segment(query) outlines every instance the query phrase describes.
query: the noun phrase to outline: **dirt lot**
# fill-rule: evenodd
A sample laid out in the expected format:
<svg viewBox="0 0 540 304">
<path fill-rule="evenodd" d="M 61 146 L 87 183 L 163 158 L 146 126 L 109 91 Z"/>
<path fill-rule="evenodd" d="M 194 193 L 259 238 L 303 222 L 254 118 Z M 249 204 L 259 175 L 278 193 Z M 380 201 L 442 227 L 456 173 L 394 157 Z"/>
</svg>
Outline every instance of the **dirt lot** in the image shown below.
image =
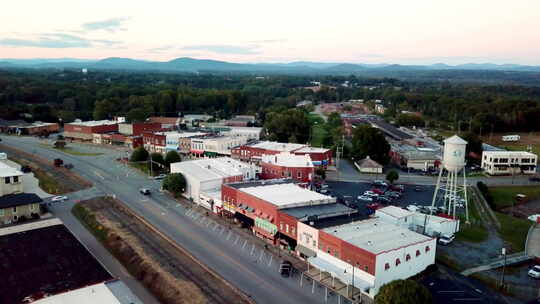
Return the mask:
<svg viewBox="0 0 540 304">
<path fill-rule="evenodd" d="M 152 229 L 136 217 L 118 201 L 108 198 L 97 198 L 83 202 L 75 207 L 73 211 L 119 260 L 123 263 L 133 276 L 139 280 L 163 303 L 250 303 L 245 296 L 199 264 L 179 248 L 174 246 L 164 238 L 155 233 Z"/>
<path fill-rule="evenodd" d="M 52 161 L 45 159 L 39 156 L 16 149 L 0 144 L 0 151 L 7 152 L 10 159 L 22 165 L 29 165 L 37 178 L 40 180 L 40 185 L 42 189 L 51 194 L 62 194 L 80 190 L 91 187 L 91 183 L 65 168 L 58 168 L 53 166 Z M 62 181 L 61 183 L 57 181 Z"/>
</svg>

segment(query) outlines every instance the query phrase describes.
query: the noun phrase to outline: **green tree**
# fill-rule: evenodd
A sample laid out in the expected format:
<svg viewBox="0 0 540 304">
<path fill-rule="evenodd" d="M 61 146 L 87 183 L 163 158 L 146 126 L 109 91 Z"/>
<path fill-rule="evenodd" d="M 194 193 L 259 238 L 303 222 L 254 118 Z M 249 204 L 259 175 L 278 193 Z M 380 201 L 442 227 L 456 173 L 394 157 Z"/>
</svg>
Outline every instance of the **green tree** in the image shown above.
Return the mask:
<svg viewBox="0 0 540 304">
<path fill-rule="evenodd" d="M 467 158 L 469 158 L 469 154 L 472 152 L 479 156 L 481 156 L 483 151 L 482 144 L 482 140 L 475 134 L 471 132 L 466 132 L 468 133 L 463 134 L 462 138 L 467 142 L 466 150 L 466 154 Z"/>
<path fill-rule="evenodd" d="M 396 170 L 392 170 L 388 172 L 386 176 L 386 180 L 387 180 L 392 184 L 397 180 L 399 179 L 399 174 Z"/>
<path fill-rule="evenodd" d="M 303 111 L 298 109 L 290 109 L 282 112 L 271 112 L 266 114 L 264 126 L 265 129 L 268 133 L 268 137 L 279 142 L 287 142 L 291 139 L 296 139 L 296 142 L 304 143 L 308 140 L 310 124 L 309 123 L 307 114 Z"/>
<path fill-rule="evenodd" d="M 409 126 L 424 127 L 425 123 L 424 119 L 420 116 L 416 114 L 399 114 L 396 121 L 398 125 L 403 126 Z"/>
<path fill-rule="evenodd" d="M 336 112 L 333 112 L 328 116 L 327 121 L 327 125 L 330 129 L 339 128 L 342 126 L 342 120 L 340 114 Z"/>
<path fill-rule="evenodd" d="M 142 147 L 137 147 L 132 153 L 130 159 L 131 162 L 138 162 L 147 161 L 149 156 L 149 154 L 147 150 Z"/>
<path fill-rule="evenodd" d="M 319 176 L 323 179 L 327 178 L 326 177 L 326 171 L 324 170 L 325 169 L 320 167 L 315 170 L 315 174 Z"/>
<path fill-rule="evenodd" d="M 161 153 L 151 153 L 150 155 L 152 162 L 152 170 L 157 171 L 158 171 L 168 167 L 163 156 Z"/>
<path fill-rule="evenodd" d="M 129 111 L 126 116 L 127 116 L 127 120 L 130 122 L 140 122 L 145 121 L 146 117 L 146 113 L 144 109 L 140 108 L 134 108 L 130 110 Z"/>
<path fill-rule="evenodd" d="M 413 280 L 396 280 L 384 285 L 380 288 L 379 292 L 375 297 L 375 304 L 432 304 L 432 295 L 426 287 Z"/>
<path fill-rule="evenodd" d="M 173 150 L 168 152 L 167 153 L 165 157 L 165 162 L 168 167 L 173 163 L 180 162 L 181 160 L 180 154 L 176 151 Z"/>
<path fill-rule="evenodd" d="M 383 134 L 378 130 L 369 126 L 364 125 L 357 127 L 354 131 L 352 141 L 352 154 L 355 159 L 362 159 L 368 156 L 372 159 L 382 164 L 387 164 L 389 161 L 389 156 L 390 146 Z"/>
<path fill-rule="evenodd" d="M 181 194 L 185 192 L 186 182 L 185 177 L 180 173 L 172 173 L 174 174 L 170 174 L 164 179 L 163 184 L 163 188 L 169 191 L 174 194 L 175 197 L 177 197 L 181 195 Z"/>
</svg>

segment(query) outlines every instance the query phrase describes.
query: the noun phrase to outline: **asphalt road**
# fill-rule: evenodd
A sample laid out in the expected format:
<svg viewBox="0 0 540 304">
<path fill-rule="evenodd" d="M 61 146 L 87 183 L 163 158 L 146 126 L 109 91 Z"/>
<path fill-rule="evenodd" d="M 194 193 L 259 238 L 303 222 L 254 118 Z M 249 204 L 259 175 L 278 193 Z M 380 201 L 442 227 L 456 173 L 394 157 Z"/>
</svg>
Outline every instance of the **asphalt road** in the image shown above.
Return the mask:
<svg viewBox="0 0 540 304">
<path fill-rule="evenodd" d="M 324 289 L 310 286 L 305 284 L 300 288 L 299 277 L 283 278 L 278 273 L 279 262 L 277 258 L 255 249 L 255 245 L 241 236 L 214 222 L 189 211 L 159 191 L 160 183 L 149 179 L 130 168 L 115 161 L 117 157 L 124 156 L 125 152 L 107 150 L 108 153 L 98 156 L 76 156 L 40 146 L 38 138 L 26 137 L 12 137 L 2 136 L 3 143 L 19 149 L 32 152 L 51 160 L 60 157 L 65 161 L 74 165 L 73 171 L 94 183 L 96 194 L 101 193 L 114 195 L 157 228 L 231 283 L 254 299 L 258 303 L 324 303 Z M 153 194 L 148 197 L 142 196 L 137 190 L 142 187 L 150 188 Z M 335 296 L 329 299 L 328 303 L 339 303 Z"/>
</svg>

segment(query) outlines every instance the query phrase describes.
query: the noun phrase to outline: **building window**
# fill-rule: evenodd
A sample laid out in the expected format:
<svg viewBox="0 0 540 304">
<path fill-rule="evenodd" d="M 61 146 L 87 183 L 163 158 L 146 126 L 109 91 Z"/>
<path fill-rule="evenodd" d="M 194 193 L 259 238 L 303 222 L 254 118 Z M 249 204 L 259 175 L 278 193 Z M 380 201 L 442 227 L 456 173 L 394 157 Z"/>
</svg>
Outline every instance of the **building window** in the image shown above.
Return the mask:
<svg viewBox="0 0 540 304">
<path fill-rule="evenodd" d="M 289 226 L 287 223 L 285 226 L 286 230 L 285 228 L 287 234 L 288 232 L 289 234 Z"/>
<path fill-rule="evenodd" d="M 12 212 L 14 214 L 18 213 L 17 212 L 17 207 L 13 207 Z"/>
<path fill-rule="evenodd" d="M 18 183 L 19 181 L 19 177 L 18 176 L 14 176 L 13 179 L 13 183 Z"/>
<path fill-rule="evenodd" d="M 280 230 L 284 231 L 283 230 L 283 222 L 280 222 Z"/>
<path fill-rule="evenodd" d="M 420 256 L 421 252 L 420 254 L 420 250 L 417 250 L 416 253 L 416 257 Z"/>
<path fill-rule="evenodd" d="M 293 227 L 291 227 L 291 232 L 294 236 L 295 234 L 295 228 Z"/>
<path fill-rule="evenodd" d="M 282 178 L 283 177 L 285 177 L 285 173 L 283 170 L 281 173 Z"/>
<path fill-rule="evenodd" d="M 395 265 L 396 266 L 397 266 L 401 264 L 401 262 L 399 258 L 397 260 L 396 258 Z"/>
<path fill-rule="evenodd" d="M 0 209 L 0 216 L 4 216 L 4 209 Z"/>
<path fill-rule="evenodd" d="M 390 267 L 389 263 L 385 263 L 385 270 L 388 270 Z"/>
<path fill-rule="evenodd" d="M 406 261 L 409 261 L 411 258 L 410 254 L 407 254 L 406 257 Z"/>
<path fill-rule="evenodd" d="M 426 245 L 425 250 L 426 253 L 430 251 L 430 247 L 428 245 L 427 247 Z"/>
<path fill-rule="evenodd" d="M 36 210 L 35 209 L 35 205 L 34 204 L 30 204 L 29 209 L 32 211 Z"/>
<path fill-rule="evenodd" d="M 317 247 L 316 242 L 317 241 L 313 240 L 313 247 Z"/>
<path fill-rule="evenodd" d="M 297 177 L 300 178 L 302 178 L 302 172 L 300 171 L 298 171 Z"/>
<path fill-rule="evenodd" d="M 5 177 L 5 184 L 10 184 L 10 177 Z"/>
<path fill-rule="evenodd" d="M 367 266 L 365 266 L 364 269 L 365 272 L 369 272 L 369 267 Z"/>
</svg>

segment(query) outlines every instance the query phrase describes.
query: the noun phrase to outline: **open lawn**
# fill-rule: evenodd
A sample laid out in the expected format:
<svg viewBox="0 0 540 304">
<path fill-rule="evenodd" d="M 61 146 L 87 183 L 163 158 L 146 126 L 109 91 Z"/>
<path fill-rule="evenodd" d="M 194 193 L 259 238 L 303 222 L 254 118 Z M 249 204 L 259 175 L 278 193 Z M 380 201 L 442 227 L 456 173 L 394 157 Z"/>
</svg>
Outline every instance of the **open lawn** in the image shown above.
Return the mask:
<svg viewBox="0 0 540 304">
<path fill-rule="evenodd" d="M 469 218 L 470 224 L 466 224 L 465 216 L 460 216 L 461 222 L 460 231 L 456 235 L 457 240 L 468 242 L 477 243 L 487 240 L 488 236 L 488 232 L 478 212 L 477 202 L 473 197 L 469 197 Z"/>
<path fill-rule="evenodd" d="M 103 154 L 104 153 L 90 152 L 84 152 L 78 151 L 68 147 L 64 148 L 55 148 L 49 145 L 45 144 L 41 144 L 39 145 L 45 148 L 58 150 L 65 153 L 77 156 L 98 156 Z"/>
<path fill-rule="evenodd" d="M 523 219 L 518 218 L 498 212 L 495 213 L 498 219 L 501 224 L 501 228 L 499 232 L 501 238 L 507 243 L 511 246 L 511 252 L 522 252 L 525 248 L 525 244 L 528 231 L 533 222 Z"/>
<path fill-rule="evenodd" d="M 325 128 L 324 124 L 317 124 L 312 126 L 311 142 L 311 146 L 318 147 L 322 147 L 323 145 L 324 137 L 326 136 L 327 132 L 326 128 Z"/>
<path fill-rule="evenodd" d="M 515 200 L 517 194 L 523 194 L 527 195 L 527 200 L 532 200 L 540 198 L 540 187 L 536 186 L 503 186 L 499 187 L 489 187 L 489 191 L 493 197 L 494 203 L 497 210 L 507 207 L 509 207 L 516 202 Z"/>
</svg>

